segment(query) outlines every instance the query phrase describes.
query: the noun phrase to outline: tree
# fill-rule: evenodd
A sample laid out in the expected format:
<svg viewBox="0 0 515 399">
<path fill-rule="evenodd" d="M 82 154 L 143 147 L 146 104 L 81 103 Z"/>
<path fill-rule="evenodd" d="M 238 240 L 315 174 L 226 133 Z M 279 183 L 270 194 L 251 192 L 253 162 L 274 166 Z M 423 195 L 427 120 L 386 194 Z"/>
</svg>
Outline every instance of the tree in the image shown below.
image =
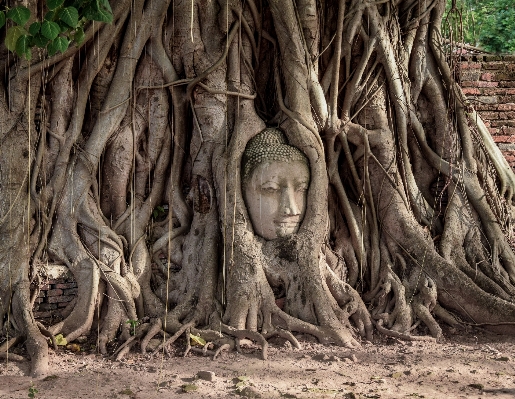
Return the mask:
<svg viewBox="0 0 515 399">
<path fill-rule="evenodd" d="M 372 329 L 403 339 L 440 339 L 440 322 L 481 324 L 499 332 L 514 333 L 515 258 L 511 238 L 511 217 L 515 177 L 477 114 L 463 96 L 447 64 L 440 29 L 445 8 L 444 1 L 333 2 L 308 0 L 120 1 L 113 3 L 113 24 L 86 23 L 84 42 L 52 56 L 32 48 L 31 61 L 13 56 L 1 47 L 0 184 L 0 319 L 9 337 L 25 337 L 34 375 L 47 372 L 47 335 L 62 333 L 68 341 L 98 331 L 99 350 L 106 354 L 106 344 L 117 336 L 131 346 L 131 324 L 142 321 L 137 333 L 143 353 L 150 338 L 164 329 L 172 335 L 167 345 L 183 334 L 195 334 L 225 350 L 244 336 L 260 343 L 266 358 L 267 337 L 278 334 L 299 345 L 292 332 L 310 333 L 322 341 L 354 348 L 361 337 L 372 339 Z M 309 165 L 309 186 L 305 192 L 305 212 L 299 229 L 270 240 L 260 237 L 249 216 L 246 186 L 242 188 L 242 158 L 250 140 L 267 126 L 280 129 Z M 64 321 L 48 328 L 35 321 L 30 309 L 37 293 L 38 274 L 51 262 L 66 264 L 78 281 L 78 294 Z M 44 16 L 45 8 L 35 0 L 28 5 L 32 16 Z"/>
<path fill-rule="evenodd" d="M 511 53 L 515 52 L 515 12 L 511 0 L 484 0 L 480 1 L 476 0 L 447 0 L 447 7 L 448 12 L 447 19 L 448 24 L 443 24 L 446 29 L 446 34 L 452 36 L 453 39 L 482 48 L 487 51 L 498 53 Z"/>
</svg>

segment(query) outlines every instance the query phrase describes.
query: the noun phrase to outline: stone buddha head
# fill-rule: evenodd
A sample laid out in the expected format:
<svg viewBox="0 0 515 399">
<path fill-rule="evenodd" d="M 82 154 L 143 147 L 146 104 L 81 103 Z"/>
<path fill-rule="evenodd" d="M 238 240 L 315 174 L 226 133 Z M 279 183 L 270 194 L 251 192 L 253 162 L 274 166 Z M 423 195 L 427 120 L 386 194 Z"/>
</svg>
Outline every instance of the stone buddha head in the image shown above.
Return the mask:
<svg viewBox="0 0 515 399">
<path fill-rule="evenodd" d="M 276 128 L 266 128 L 248 141 L 242 160 L 242 186 L 244 199 L 255 233 L 267 240 L 288 236 L 297 232 L 305 214 L 307 194 L 310 180 L 310 173 L 308 159 L 299 149 L 288 144 L 287 138 L 282 131 Z"/>
</svg>

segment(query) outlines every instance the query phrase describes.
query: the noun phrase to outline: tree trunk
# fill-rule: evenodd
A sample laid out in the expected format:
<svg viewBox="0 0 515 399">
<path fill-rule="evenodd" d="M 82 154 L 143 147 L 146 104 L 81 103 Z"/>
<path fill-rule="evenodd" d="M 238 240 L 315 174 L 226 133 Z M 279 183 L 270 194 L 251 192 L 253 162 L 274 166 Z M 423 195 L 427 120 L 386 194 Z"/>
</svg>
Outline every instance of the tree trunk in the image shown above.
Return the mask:
<svg viewBox="0 0 515 399">
<path fill-rule="evenodd" d="M 447 62 L 452 50 L 439 35 L 445 1 L 400 0 L 385 2 L 305 0 L 225 0 L 113 1 L 113 24 L 87 24 L 85 43 L 53 56 L 33 48 L 31 62 L 15 57 L 1 44 L 0 119 L 0 325 L 2 335 L 25 337 L 34 375 L 47 373 L 47 345 L 42 334 L 63 334 L 68 341 L 98 332 L 99 350 L 107 355 L 107 343 L 114 338 L 129 340 L 131 323 L 145 324 L 127 350 L 138 341 L 142 352 L 155 334 L 172 334 L 165 347 L 183 334 L 196 333 L 222 350 L 236 345 L 246 337 L 260 344 L 266 358 L 267 338 L 277 334 L 300 347 L 294 333 L 309 333 L 323 341 L 356 348 L 362 339 L 372 340 L 373 330 L 402 339 L 439 339 L 442 335 L 440 322 L 478 324 L 507 334 L 515 331 L 515 259 L 512 238 L 512 202 L 515 191 L 515 176 L 495 146 L 484 125 L 462 93 Z M 280 189 L 259 183 L 259 203 L 273 197 L 297 218 L 295 223 L 283 221 L 277 237 L 260 237 L 248 198 L 246 168 L 251 139 L 271 133 L 278 141 L 259 147 L 261 171 L 269 167 Z M 77 300 L 69 315 L 61 322 L 47 328 L 35 322 L 31 310 L 44 263 L 66 264 L 78 282 Z M 309 166 L 309 184 L 287 187 L 300 171 L 294 168 L 291 177 L 278 173 L 280 163 Z M 44 1 L 28 2 L 35 18 Z M 293 196 L 306 205 L 294 212 Z M 272 155 L 276 144 L 284 151 Z"/>
</svg>

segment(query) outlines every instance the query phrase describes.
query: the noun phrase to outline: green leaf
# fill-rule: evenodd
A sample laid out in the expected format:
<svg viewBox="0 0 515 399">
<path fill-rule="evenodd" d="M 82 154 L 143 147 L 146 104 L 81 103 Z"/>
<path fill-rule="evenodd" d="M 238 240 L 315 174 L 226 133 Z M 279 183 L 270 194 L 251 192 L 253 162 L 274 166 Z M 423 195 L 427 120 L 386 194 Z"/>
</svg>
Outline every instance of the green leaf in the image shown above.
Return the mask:
<svg viewBox="0 0 515 399">
<path fill-rule="evenodd" d="M 79 46 L 83 42 L 85 38 L 85 34 L 83 29 L 80 27 L 78 28 L 77 28 L 73 37 L 73 39 Z"/>
<path fill-rule="evenodd" d="M 50 40 L 54 40 L 58 35 L 60 32 L 60 28 L 58 24 L 57 23 L 45 20 L 42 24 L 41 28 L 41 32 L 44 36 Z"/>
<path fill-rule="evenodd" d="M 23 26 L 29 19 L 31 14 L 29 9 L 25 7 L 21 6 L 20 6 L 10 9 L 7 13 L 7 18 L 11 19 L 12 20 L 19 25 Z"/>
<path fill-rule="evenodd" d="M 53 21 L 55 16 L 55 12 L 54 11 L 50 11 L 45 14 L 44 20 L 49 21 Z"/>
<path fill-rule="evenodd" d="M 29 28 L 29 33 L 34 36 L 39 33 L 41 27 L 41 23 L 37 22 L 35 22 L 31 24 Z"/>
<path fill-rule="evenodd" d="M 16 48 L 16 44 L 20 36 L 27 34 L 27 31 L 22 27 L 18 25 L 17 26 L 13 26 L 8 29 L 7 32 L 5 40 L 5 44 L 8 50 L 12 51 L 14 52 Z"/>
<path fill-rule="evenodd" d="M 29 60 L 30 60 L 31 56 L 30 45 L 30 41 L 31 37 L 28 35 L 21 35 L 18 39 L 16 43 L 15 50 L 19 57 L 24 56 Z"/>
<path fill-rule="evenodd" d="M 72 7 L 65 7 L 59 14 L 59 16 L 60 20 L 64 22 L 71 27 L 74 28 L 77 26 L 79 17 L 77 8 Z"/>
<path fill-rule="evenodd" d="M 59 346 L 65 346 L 67 345 L 67 341 L 62 334 L 59 334 L 55 336 L 56 344 Z"/>
<path fill-rule="evenodd" d="M 44 48 L 46 47 L 49 41 L 49 39 L 48 39 L 41 34 L 38 34 L 33 37 L 33 42 L 37 47 Z"/>
<path fill-rule="evenodd" d="M 53 41 L 54 43 L 55 41 L 57 50 L 62 52 L 63 53 L 68 49 L 69 45 L 69 41 L 66 37 L 60 36 Z"/>
<path fill-rule="evenodd" d="M 194 335 L 195 334 L 190 334 L 190 338 L 194 346 L 202 346 L 202 347 L 206 345 L 206 342 L 202 337 Z"/>
<path fill-rule="evenodd" d="M 60 6 L 64 3 L 64 0 L 47 0 L 47 6 L 49 10 L 54 10 Z"/>
<path fill-rule="evenodd" d="M 5 24 L 6 20 L 5 13 L 2 11 L 0 11 L 0 28 L 2 28 Z"/>
<path fill-rule="evenodd" d="M 98 0 L 96 0 L 88 5 L 84 10 L 84 17 L 87 19 L 102 22 L 111 23 L 113 20 L 113 15 L 110 6 L 106 8 L 104 0 L 102 3 Z"/>
</svg>

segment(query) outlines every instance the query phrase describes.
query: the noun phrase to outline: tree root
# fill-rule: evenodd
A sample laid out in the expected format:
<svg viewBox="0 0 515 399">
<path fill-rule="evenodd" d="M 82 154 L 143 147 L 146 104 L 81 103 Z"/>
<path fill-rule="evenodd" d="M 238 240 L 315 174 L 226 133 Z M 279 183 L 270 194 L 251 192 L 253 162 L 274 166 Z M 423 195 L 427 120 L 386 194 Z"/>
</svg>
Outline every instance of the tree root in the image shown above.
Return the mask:
<svg viewBox="0 0 515 399">
<path fill-rule="evenodd" d="M 383 320 L 374 320 L 374 324 L 379 332 L 387 336 L 407 341 L 427 341 L 436 342 L 436 339 L 434 337 L 422 336 L 415 336 L 395 331 L 383 327 Z"/>
<path fill-rule="evenodd" d="M 28 360 L 22 356 L 15 354 L 7 352 L 0 352 L 0 359 L 3 360 L 10 361 L 23 362 Z"/>
<path fill-rule="evenodd" d="M 39 330 L 43 335 L 43 336 L 47 337 L 51 340 L 53 347 L 54 351 L 57 351 L 58 347 L 57 342 L 55 337 L 42 323 L 38 322 L 36 322 L 36 324 L 39 329 Z"/>
</svg>

